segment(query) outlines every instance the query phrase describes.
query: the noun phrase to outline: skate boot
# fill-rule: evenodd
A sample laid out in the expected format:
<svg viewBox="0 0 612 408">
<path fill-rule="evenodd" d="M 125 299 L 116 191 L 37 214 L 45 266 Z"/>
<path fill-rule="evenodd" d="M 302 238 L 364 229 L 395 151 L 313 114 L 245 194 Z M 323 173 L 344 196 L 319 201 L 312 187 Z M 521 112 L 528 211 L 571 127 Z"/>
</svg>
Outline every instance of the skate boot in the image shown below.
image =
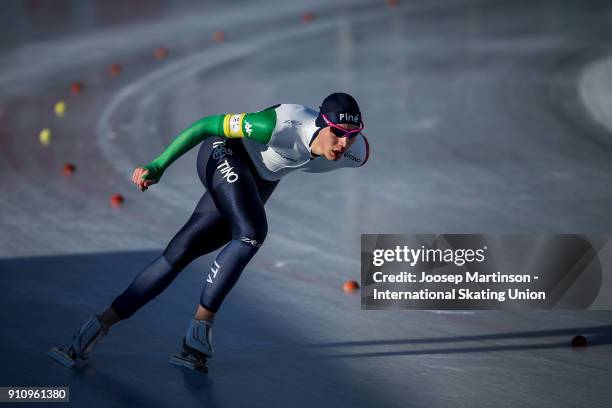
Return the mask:
<svg viewBox="0 0 612 408">
<path fill-rule="evenodd" d="M 87 359 L 96 345 L 108 332 L 108 328 L 102 324 L 97 316 L 91 316 L 73 337 L 72 343 L 67 347 L 54 347 L 49 350 L 48 355 L 55 360 L 66 367 L 71 368 L 75 365 L 77 358 Z"/>
<path fill-rule="evenodd" d="M 212 323 L 207 321 L 192 319 L 188 329 L 186 335 L 183 339 L 182 350 L 171 358 L 170 363 L 177 366 L 187 367 L 189 369 L 201 371 L 207 373 L 208 369 L 207 358 L 213 357 L 214 351 L 212 344 Z"/>
</svg>

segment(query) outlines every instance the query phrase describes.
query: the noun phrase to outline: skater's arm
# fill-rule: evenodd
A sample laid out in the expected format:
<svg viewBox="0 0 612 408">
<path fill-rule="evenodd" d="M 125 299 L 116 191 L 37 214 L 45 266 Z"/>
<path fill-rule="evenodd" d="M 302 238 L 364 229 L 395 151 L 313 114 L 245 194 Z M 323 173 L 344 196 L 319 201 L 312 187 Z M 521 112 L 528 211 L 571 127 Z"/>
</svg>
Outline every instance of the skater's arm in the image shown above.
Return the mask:
<svg viewBox="0 0 612 408">
<path fill-rule="evenodd" d="M 222 125 L 224 115 L 215 115 L 202 118 L 180 133 L 158 157 L 150 163 L 142 167 L 148 172 L 142 178 L 145 180 L 159 180 L 168 166 L 192 148 L 201 142 L 208 136 L 223 135 Z"/>
<path fill-rule="evenodd" d="M 204 117 L 179 134 L 164 151 L 161 155 L 143 168 L 148 171 L 142 176 L 143 180 L 159 180 L 168 166 L 192 148 L 202 142 L 208 136 L 220 136 L 230 138 L 248 138 L 264 144 L 269 142 L 273 130 L 276 122 L 276 112 L 272 109 L 267 109 L 261 112 L 249 113 L 216 115 Z"/>
</svg>

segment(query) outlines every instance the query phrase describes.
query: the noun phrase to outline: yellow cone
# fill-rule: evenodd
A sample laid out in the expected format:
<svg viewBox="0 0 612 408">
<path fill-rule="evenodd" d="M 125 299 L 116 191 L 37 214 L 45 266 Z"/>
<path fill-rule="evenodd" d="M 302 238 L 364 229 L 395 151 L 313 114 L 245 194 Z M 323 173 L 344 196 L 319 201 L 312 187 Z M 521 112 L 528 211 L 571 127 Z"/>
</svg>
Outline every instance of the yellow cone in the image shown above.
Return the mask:
<svg viewBox="0 0 612 408">
<path fill-rule="evenodd" d="M 39 137 L 40 143 L 45 146 L 49 145 L 49 144 L 51 140 L 51 133 L 50 129 L 46 128 L 40 132 Z"/>
<path fill-rule="evenodd" d="M 58 117 L 63 117 L 66 111 L 66 103 L 62 100 L 55 104 L 55 112 Z"/>
</svg>

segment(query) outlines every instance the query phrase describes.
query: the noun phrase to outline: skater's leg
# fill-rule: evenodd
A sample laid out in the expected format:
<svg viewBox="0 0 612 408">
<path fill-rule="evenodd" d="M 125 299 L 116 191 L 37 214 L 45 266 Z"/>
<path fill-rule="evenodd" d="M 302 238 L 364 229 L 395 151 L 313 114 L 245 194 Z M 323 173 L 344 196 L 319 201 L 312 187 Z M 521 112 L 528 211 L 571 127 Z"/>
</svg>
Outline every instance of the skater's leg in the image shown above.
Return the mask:
<svg viewBox="0 0 612 408">
<path fill-rule="evenodd" d="M 164 279 L 164 273 L 172 272 L 169 268 L 165 268 L 163 259 L 158 258 L 146 267 L 132 283 L 128 289 L 117 298 L 109 308 L 98 316 L 93 316 L 81 326 L 79 330 L 73 337 L 70 347 L 53 347 L 48 354 L 57 361 L 67 367 L 73 367 L 78 357 L 86 359 L 96 345 L 108 332 L 111 326 L 121 320 L 130 316 L 150 298 L 154 297 L 154 291 L 161 285 L 155 282 L 155 278 Z"/>
<path fill-rule="evenodd" d="M 212 313 L 216 313 L 223 300 L 235 284 L 244 268 L 264 242 L 267 234 L 267 221 L 265 211 L 256 189 L 255 183 L 244 177 L 240 186 L 220 186 L 215 191 L 216 202 L 221 211 L 229 221 L 231 226 L 231 239 L 214 261 L 206 280 L 199 304 Z"/>
<path fill-rule="evenodd" d="M 183 341 L 183 351 L 174 355 L 170 362 L 174 364 L 186 366 L 193 369 L 199 369 L 209 356 L 213 356 L 212 337 L 212 323 L 220 304 L 235 284 L 244 268 L 265 240 L 267 233 L 267 222 L 264 206 L 278 182 L 267 182 L 258 177 L 240 141 L 226 141 L 216 140 L 207 145 L 203 144 L 200 150 L 198 162 L 198 174 L 215 202 L 216 207 L 228 222 L 231 233 L 231 239 L 215 260 L 206 280 L 195 317 L 190 323 Z"/>
<path fill-rule="evenodd" d="M 200 313 L 201 319 L 192 319 L 186 334 L 184 342 L 187 351 L 192 350 L 211 358 L 214 352 L 212 345 L 212 321 L 222 301 L 236 283 L 246 265 L 255 254 L 265 239 L 267 232 L 267 223 L 264 209 L 257 193 L 256 185 L 246 182 L 239 188 L 219 188 L 215 190 L 216 197 L 221 202 L 231 205 L 231 214 L 226 215 L 232 227 L 232 239 L 224 248 L 215 260 L 206 281 L 200 300 L 200 312 L 203 308 L 207 313 Z M 223 204 L 219 207 L 226 214 L 224 210 Z"/>
<path fill-rule="evenodd" d="M 111 308 L 121 320 L 128 319 L 139 309 L 163 291 L 179 273 L 180 269 L 173 267 L 162 254 L 156 258 L 151 262 L 138 274 L 125 291 L 120 294 L 111 304 Z"/>
<path fill-rule="evenodd" d="M 161 293 L 176 277 L 181 270 L 197 257 L 215 250 L 227 242 L 230 238 L 229 227 L 227 222 L 216 209 L 209 195 L 205 194 L 197 205 L 196 210 L 187 222 L 169 243 L 163 254 L 145 267 L 126 290 L 113 301 L 111 308 L 121 320 L 129 318 L 140 308 Z"/>
<path fill-rule="evenodd" d="M 86 359 L 96 345 L 108 332 L 111 326 L 121 320 L 132 316 L 137 310 L 164 290 L 187 264 L 197 257 L 218 248 L 228 241 L 231 236 L 227 223 L 216 209 L 211 199 L 205 194 L 196 207 L 196 211 L 185 225 L 172 240 L 162 255 L 148 265 L 144 269 L 121 295 L 117 297 L 110 307 L 98 316 L 92 316 L 79 330 L 73 337 L 72 345 L 65 347 L 57 347 L 50 350 L 49 355 L 57 361 L 68 367 L 74 366 L 76 357 Z"/>
<path fill-rule="evenodd" d="M 169 262 L 176 268 L 183 268 L 195 259 L 205 254 L 212 252 L 226 244 L 231 238 L 230 225 L 227 219 L 218 210 L 211 194 L 205 193 L 201 198 L 196 206 L 192 217 L 170 242 L 165 250 L 163 254 Z"/>
<path fill-rule="evenodd" d="M 216 205 L 219 210 L 228 221 L 231 229 L 231 239 L 216 258 L 206 279 L 200 301 L 200 306 L 209 312 L 216 313 L 221 303 L 237 281 L 244 268 L 264 242 L 268 228 L 264 204 L 276 186 L 278 182 L 266 182 L 257 175 L 250 162 L 248 155 L 239 141 L 229 141 L 225 144 L 217 144 L 217 148 L 222 150 L 223 154 L 218 154 L 221 165 L 215 166 L 209 166 L 204 177 Z M 227 177 L 227 171 L 221 171 L 230 168 L 234 178 Z"/>
<path fill-rule="evenodd" d="M 198 320 L 205 320 L 213 323 L 216 313 L 212 312 L 205 308 L 198 302 L 198 306 L 194 318 Z"/>
<path fill-rule="evenodd" d="M 100 320 L 105 326 L 110 328 L 111 327 L 115 324 L 121 320 L 120 316 L 114 311 L 112 307 L 108 307 L 104 312 L 99 315 L 98 316 Z"/>
<path fill-rule="evenodd" d="M 276 186 L 277 186 L 278 182 L 264 182 L 256 179 L 257 183 L 257 187 L 262 204 L 266 205 L 265 204 L 270 197 Z M 210 322 L 214 322 L 215 313 L 207 309 L 200 304 L 199 303 L 196 311 L 195 318 L 197 320 L 204 320 Z"/>
</svg>

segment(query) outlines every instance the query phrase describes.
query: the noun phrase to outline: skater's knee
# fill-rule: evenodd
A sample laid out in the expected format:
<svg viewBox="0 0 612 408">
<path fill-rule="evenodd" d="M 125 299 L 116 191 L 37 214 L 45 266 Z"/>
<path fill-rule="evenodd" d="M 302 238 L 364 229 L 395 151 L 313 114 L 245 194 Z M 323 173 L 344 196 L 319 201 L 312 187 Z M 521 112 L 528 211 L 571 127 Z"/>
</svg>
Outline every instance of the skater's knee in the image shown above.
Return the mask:
<svg viewBox="0 0 612 408">
<path fill-rule="evenodd" d="M 258 248 L 262 245 L 265 240 L 267 236 L 268 231 L 268 227 L 266 222 L 255 222 L 251 223 L 245 223 L 239 226 L 234 234 L 233 239 L 236 239 L 242 242 Z"/>
<path fill-rule="evenodd" d="M 258 234 L 241 234 L 238 240 L 243 243 L 258 249 L 259 248 L 260 248 L 264 241 L 266 237 L 266 234 L 260 234 L 262 233 Z"/>
</svg>

